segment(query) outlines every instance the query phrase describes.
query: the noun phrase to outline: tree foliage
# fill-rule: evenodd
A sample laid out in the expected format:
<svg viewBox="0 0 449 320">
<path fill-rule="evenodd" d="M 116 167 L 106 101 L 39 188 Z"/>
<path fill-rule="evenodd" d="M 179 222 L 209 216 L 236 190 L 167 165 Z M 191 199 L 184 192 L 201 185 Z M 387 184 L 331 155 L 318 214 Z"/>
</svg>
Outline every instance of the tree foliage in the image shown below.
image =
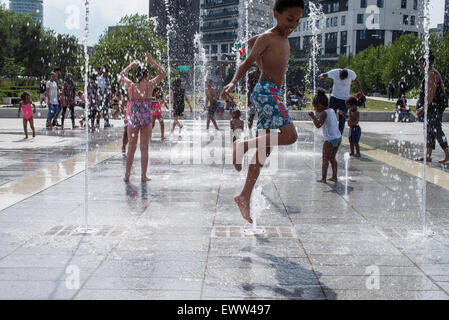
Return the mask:
<svg viewBox="0 0 449 320">
<path fill-rule="evenodd" d="M 36 77 L 43 77 L 48 76 L 49 72 L 56 66 L 60 67 L 63 74 L 70 72 L 79 77 L 79 67 L 81 60 L 81 48 L 76 37 L 67 35 L 57 35 L 54 31 L 45 29 L 30 16 L 12 11 L 0 6 L 0 37 L 1 41 L 0 52 L 0 70 L 4 70 L 5 66 L 9 69 L 11 68 L 11 59 L 14 59 L 13 64 L 21 69 L 20 75 Z"/>
<path fill-rule="evenodd" d="M 94 53 L 91 59 L 91 64 L 92 68 L 97 68 L 101 66 L 109 69 L 113 86 L 117 86 L 117 78 L 120 72 L 135 59 L 143 61 L 143 53 L 150 52 L 158 63 L 163 63 L 163 58 L 167 52 L 166 44 L 164 39 L 158 38 L 155 34 L 155 27 L 146 15 L 135 14 L 123 17 L 117 26 L 111 27 L 102 34 L 98 44 L 94 46 Z M 172 67 L 172 77 L 176 75 L 176 70 Z M 151 74 L 155 75 L 155 70 L 150 70 Z"/>
</svg>

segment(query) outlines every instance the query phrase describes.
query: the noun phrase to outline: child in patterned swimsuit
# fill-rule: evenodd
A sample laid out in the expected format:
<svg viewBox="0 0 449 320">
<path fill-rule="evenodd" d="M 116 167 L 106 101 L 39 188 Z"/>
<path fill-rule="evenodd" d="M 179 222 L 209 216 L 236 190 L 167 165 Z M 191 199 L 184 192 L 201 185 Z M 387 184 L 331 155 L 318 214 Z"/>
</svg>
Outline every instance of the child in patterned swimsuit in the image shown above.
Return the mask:
<svg viewBox="0 0 449 320">
<path fill-rule="evenodd" d="M 131 97 L 129 106 L 128 129 L 127 135 L 129 142 L 126 164 L 126 169 L 124 181 L 129 182 L 139 134 L 140 132 L 141 168 L 141 181 L 146 182 L 152 180 L 146 176 L 148 164 L 148 149 L 152 130 L 151 101 L 152 92 L 157 85 L 162 82 L 166 75 L 165 70 L 153 60 L 150 53 L 145 53 L 145 62 L 154 67 L 158 73 L 156 77 L 150 80 L 148 69 L 141 66 L 137 60 L 134 61 L 120 73 L 120 84 L 128 90 L 128 97 Z M 134 66 L 138 66 L 135 71 L 137 82 L 131 81 L 128 77 L 129 72 Z"/>
<path fill-rule="evenodd" d="M 20 113 L 22 110 L 23 116 L 23 126 L 25 134 L 25 139 L 28 139 L 27 123 L 29 122 L 33 133 L 33 139 L 35 136 L 35 130 L 34 126 L 33 115 L 36 111 L 36 107 L 34 103 L 32 101 L 31 96 L 29 92 L 23 92 L 21 96 L 21 101 L 19 105 L 18 115 L 18 119 L 20 117 Z M 32 109 L 33 106 L 33 111 Z"/>
<path fill-rule="evenodd" d="M 162 115 L 162 105 L 165 105 L 166 110 L 170 110 L 164 98 L 162 93 L 162 89 L 159 87 L 154 90 L 154 100 L 152 104 L 152 128 L 154 128 L 157 119 L 159 122 L 161 130 L 161 140 L 165 140 L 164 133 L 164 121 Z"/>
<path fill-rule="evenodd" d="M 289 145 L 295 143 L 297 139 L 297 133 L 286 107 L 281 99 L 282 95 L 279 89 L 283 83 L 290 54 L 289 35 L 297 28 L 305 6 L 304 0 L 276 0 L 274 6 L 274 16 L 277 21 L 276 27 L 270 29 L 265 32 L 250 39 L 247 46 L 251 49 L 250 54 L 240 66 L 231 82 L 223 90 L 222 95 L 225 100 L 229 99 L 238 82 L 252 66 L 256 62 L 261 71 L 260 82 L 256 84 L 252 95 L 253 101 L 258 111 L 258 130 L 264 130 L 266 134 L 261 134 L 256 138 L 243 141 L 236 140 L 233 145 L 233 163 L 236 170 L 241 172 L 243 156 L 249 149 L 256 148 L 256 153 L 249 166 L 247 178 L 242 192 L 234 198 L 244 219 L 251 223 L 250 208 L 251 193 L 259 176 L 260 171 L 271 151 L 272 147 L 280 145 Z M 279 128 L 280 133 L 276 132 Z"/>
</svg>

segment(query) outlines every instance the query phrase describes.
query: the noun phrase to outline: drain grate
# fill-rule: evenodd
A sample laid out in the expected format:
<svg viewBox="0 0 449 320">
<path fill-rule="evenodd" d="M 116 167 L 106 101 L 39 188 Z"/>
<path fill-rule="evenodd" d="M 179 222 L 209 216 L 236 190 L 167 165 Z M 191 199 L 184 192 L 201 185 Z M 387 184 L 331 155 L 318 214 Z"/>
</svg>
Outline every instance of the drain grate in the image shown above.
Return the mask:
<svg viewBox="0 0 449 320">
<path fill-rule="evenodd" d="M 217 226 L 212 229 L 211 237 L 216 238 L 240 238 L 255 237 L 251 234 L 245 233 L 246 228 L 241 226 Z M 296 238 L 294 228 L 290 227 L 262 226 L 258 226 L 257 228 L 266 231 L 263 233 L 257 237 L 272 238 Z"/>
<path fill-rule="evenodd" d="M 105 225 L 101 226 L 88 226 L 95 231 L 91 234 L 87 234 L 90 236 L 119 236 L 123 234 L 125 230 L 125 227 L 119 226 L 110 226 Z M 52 228 L 43 235 L 48 236 L 77 236 L 80 234 L 75 233 L 75 230 L 81 226 L 69 225 L 67 226 L 56 226 Z"/>
</svg>

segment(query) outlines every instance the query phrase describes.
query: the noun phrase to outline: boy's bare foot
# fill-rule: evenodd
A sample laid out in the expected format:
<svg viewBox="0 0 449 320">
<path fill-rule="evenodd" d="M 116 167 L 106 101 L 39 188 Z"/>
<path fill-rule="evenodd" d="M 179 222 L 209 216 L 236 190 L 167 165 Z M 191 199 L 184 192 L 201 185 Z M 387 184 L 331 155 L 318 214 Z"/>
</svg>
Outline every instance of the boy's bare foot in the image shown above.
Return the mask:
<svg viewBox="0 0 449 320">
<path fill-rule="evenodd" d="M 145 176 L 141 178 L 141 181 L 144 182 L 151 181 L 152 179 Z"/>
<path fill-rule="evenodd" d="M 240 210 L 242 217 L 250 223 L 251 223 L 252 225 L 253 221 L 250 216 L 250 212 L 249 201 L 244 199 L 239 195 L 238 195 L 234 197 L 234 200 L 238 206 Z"/>
<path fill-rule="evenodd" d="M 361 158 L 361 155 L 359 154 L 355 154 L 354 157 L 357 158 Z"/>
<path fill-rule="evenodd" d="M 335 183 L 339 180 L 335 177 L 331 177 L 333 178 L 328 179 L 328 181 L 335 182 Z"/>
<path fill-rule="evenodd" d="M 325 184 L 327 182 L 326 179 L 321 179 L 316 181 L 319 183 L 324 183 Z"/>
<path fill-rule="evenodd" d="M 444 164 L 448 162 L 449 162 L 449 158 L 447 157 L 443 158 L 445 159 L 439 160 L 440 165 L 441 164 Z"/>
<path fill-rule="evenodd" d="M 242 170 L 242 162 L 244 154 L 244 152 L 239 152 L 243 154 L 238 154 L 237 150 L 241 149 L 239 147 L 240 143 L 243 143 L 239 140 L 235 140 L 233 144 L 233 164 L 236 170 L 239 172 Z"/>
</svg>

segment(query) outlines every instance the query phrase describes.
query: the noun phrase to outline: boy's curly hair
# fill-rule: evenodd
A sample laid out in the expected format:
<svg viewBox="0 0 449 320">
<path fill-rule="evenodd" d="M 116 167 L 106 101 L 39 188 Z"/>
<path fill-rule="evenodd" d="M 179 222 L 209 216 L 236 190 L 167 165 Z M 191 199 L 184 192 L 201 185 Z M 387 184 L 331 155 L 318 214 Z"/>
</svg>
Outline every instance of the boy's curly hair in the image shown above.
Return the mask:
<svg viewBox="0 0 449 320">
<path fill-rule="evenodd" d="M 304 0 L 276 0 L 274 4 L 274 10 L 275 10 L 280 13 L 284 12 L 286 9 L 291 8 L 298 7 L 304 9 L 305 7 L 305 5 Z"/>
</svg>

